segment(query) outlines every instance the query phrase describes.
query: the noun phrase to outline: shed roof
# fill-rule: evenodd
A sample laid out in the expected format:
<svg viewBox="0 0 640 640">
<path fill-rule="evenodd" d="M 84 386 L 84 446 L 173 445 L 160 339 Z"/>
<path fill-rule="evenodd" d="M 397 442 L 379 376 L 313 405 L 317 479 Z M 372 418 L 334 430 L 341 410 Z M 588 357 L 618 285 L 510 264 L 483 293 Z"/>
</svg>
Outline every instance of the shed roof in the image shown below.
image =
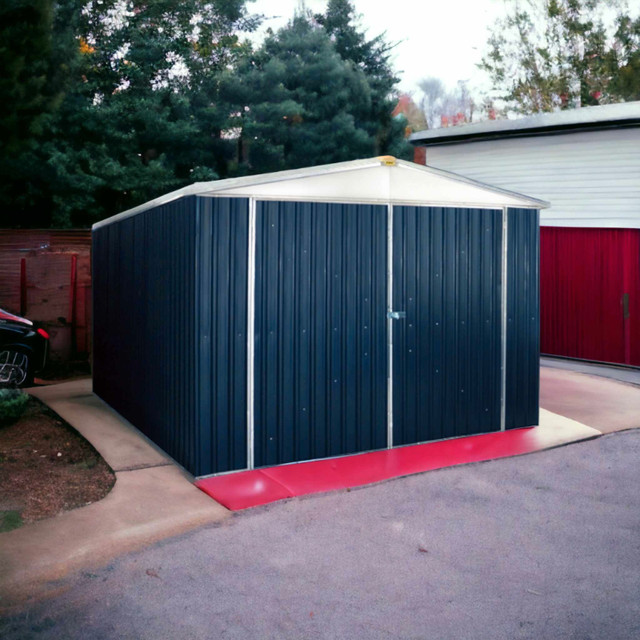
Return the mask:
<svg viewBox="0 0 640 640">
<path fill-rule="evenodd" d="M 209 197 L 249 197 L 258 199 L 333 202 L 350 202 L 380 204 L 403 204 L 469 207 L 516 207 L 542 209 L 550 206 L 547 202 L 481 183 L 453 173 L 397 159 L 390 155 L 373 158 L 215 181 L 197 183 L 168 194 L 95 224 L 94 229 L 185 196 L 195 195 Z"/>
<path fill-rule="evenodd" d="M 534 115 L 510 120 L 494 120 L 473 124 L 416 132 L 410 136 L 410 142 L 418 146 L 429 146 L 479 140 L 496 139 L 511 137 L 525 137 L 566 133 L 574 131 L 597 130 L 635 126 L 640 126 L 640 101 L 596 106 Z"/>
</svg>

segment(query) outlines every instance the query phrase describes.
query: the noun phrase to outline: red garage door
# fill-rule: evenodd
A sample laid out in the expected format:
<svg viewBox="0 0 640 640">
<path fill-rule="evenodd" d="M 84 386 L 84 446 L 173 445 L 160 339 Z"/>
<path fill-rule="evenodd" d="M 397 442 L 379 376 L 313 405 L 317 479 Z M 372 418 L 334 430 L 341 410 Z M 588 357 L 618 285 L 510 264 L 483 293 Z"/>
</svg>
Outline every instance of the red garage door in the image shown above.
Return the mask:
<svg viewBox="0 0 640 640">
<path fill-rule="evenodd" d="M 541 227 L 541 353 L 640 366 L 640 230 L 628 229 L 594 229 Z"/>
</svg>

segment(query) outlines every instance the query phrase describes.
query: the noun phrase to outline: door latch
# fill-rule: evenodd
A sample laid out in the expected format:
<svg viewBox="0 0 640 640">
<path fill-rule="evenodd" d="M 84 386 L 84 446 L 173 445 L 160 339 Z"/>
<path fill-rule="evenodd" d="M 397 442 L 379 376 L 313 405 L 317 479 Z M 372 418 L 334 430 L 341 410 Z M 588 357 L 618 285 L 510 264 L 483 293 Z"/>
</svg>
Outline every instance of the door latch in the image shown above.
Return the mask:
<svg viewBox="0 0 640 640">
<path fill-rule="evenodd" d="M 388 318 L 393 319 L 401 319 L 406 318 L 406 312 L 404 311 L 388 311 L 387 316 Z"/>
<path fill-rule="evenodd" d="M 624 293 L 622 297 L 623 318 L 625 319 L 629 319 L 630 317 L 629 300 L 629 295 L 628 293 Z"/>
</svg>

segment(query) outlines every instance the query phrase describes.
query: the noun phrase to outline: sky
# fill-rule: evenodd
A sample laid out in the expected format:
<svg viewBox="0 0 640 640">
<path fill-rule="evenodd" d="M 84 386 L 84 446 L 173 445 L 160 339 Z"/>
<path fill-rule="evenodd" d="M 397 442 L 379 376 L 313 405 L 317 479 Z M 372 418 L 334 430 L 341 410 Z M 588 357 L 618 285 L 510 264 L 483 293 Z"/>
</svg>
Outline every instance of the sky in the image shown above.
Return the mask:
<svg viewBox="0 0 640 640">
<path fill-rule="evenodd" d="M 361 26 L 366 30 L 368 37 L 372 38 L 386 31 L 388 42 L 400 42 L 394 51 L 393 64 L 401 79 L 399 89 L 404 92 L 418 94 L 417 82 L 424 77 L 433 76 L 440 78 L 450 89 L 454 88 L 458 80 L 467 80 L 471 88 L 488 90 L 489 86 L 485 75 L 475 67 L 481 58 L 488 38 L 488 27 L 504 12 L 505 0 L 394 0 L 388 3 L 377 0 L 352 0 L 357 12 L 361 14 Z M 286 24 L 300 4 L 300 0 L 257 0 L 247 5 L 251 12 L 267 15 L 264 28 L 269 26 L 275 30 Z M 314 12 L 322 12 L 326 7 L 326 0 L 305 0 L 306 7 Z"/>
</svg>

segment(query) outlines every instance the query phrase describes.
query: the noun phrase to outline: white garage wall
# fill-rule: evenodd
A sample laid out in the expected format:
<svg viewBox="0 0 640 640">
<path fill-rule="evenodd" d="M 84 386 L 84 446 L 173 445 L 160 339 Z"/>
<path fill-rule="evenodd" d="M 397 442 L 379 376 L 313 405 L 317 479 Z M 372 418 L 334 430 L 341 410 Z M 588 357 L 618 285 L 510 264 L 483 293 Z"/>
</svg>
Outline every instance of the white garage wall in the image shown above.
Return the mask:
<svg viewBox="0 0 640 640">
<path fill-rule="evenodd" d="M 552 207 L 541 212 L 541 224 L 549 226 L 640 228 L 640 127 L 477 142 L 466 142 L 449 145 L 427 147 L 427 165 L 453 172 L 493 185 L 549 201 Z"/>
</svg>

